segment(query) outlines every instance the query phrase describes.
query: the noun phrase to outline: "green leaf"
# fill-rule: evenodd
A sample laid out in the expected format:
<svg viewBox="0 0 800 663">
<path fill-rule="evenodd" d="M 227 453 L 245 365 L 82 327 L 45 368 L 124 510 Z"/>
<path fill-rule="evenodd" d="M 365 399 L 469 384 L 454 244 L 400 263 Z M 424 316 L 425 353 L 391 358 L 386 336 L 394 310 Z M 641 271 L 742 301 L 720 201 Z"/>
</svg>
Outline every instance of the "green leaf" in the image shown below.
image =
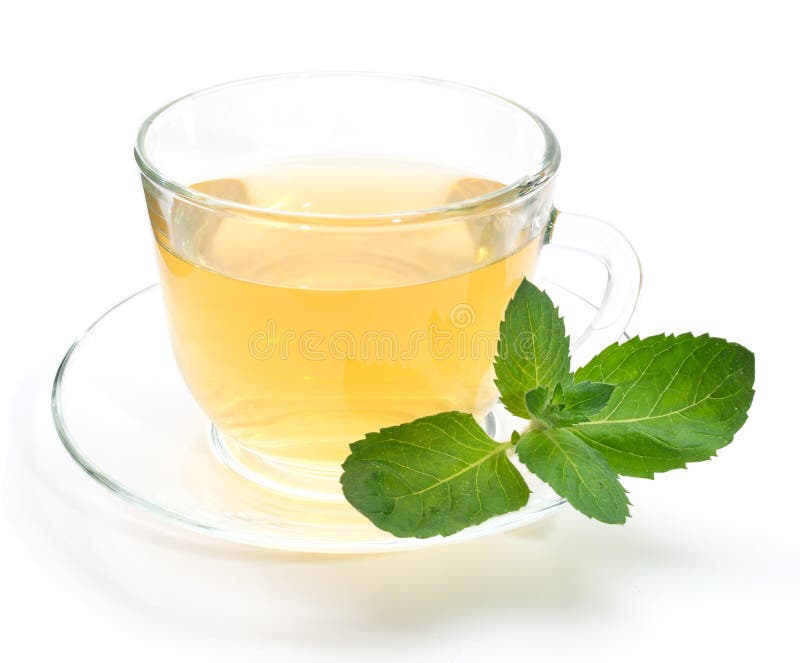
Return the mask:
<svg viewBox="0 0 800 663">
<path fill-rule="evenodd" d="M 606 406 L 615 388 L 615 385 L 600 382 L 584 381 L 569 385 L 557 390 L 553 400 L 554 404 L 562 405 L 564 411 L 568 412 L 574 421 L 583 421 L 596 414 Z"/>
<path fill-rule="evenodd" d="M 530 417 L 549 426 L 560 427 L 580 422 L 587 421 L 589 416 L 598 412 L 606 405 L 614 389 L 614 385 L 586 381 L 576 384 L 568 383 L 556 386 L 552 396 L 547 389 L 541 387 L 531 390 L 525 394 L 525 400 L 527 412 Z"/>
<path fill-rule="evenodd" d="M 572 506 L 586 515 L 606 523 L 623 524 L 629 515 L 627 493 L 620 483 L 616 474 L 602 455 L 586 444 L 567 428 L 530 431 L 521 436 L 516 446 L 517 453 L 521 461 L 536 475 L 551 486 L 555 492 L 566 499 Z"/>
<path fill-rule="evenodd" d="M 410 423 L 380 430 L 351 445 L 351 453 L 343 465 L 342 486 L 346 499 L 377 526 L 397 536 L 425 538 L 436 535 L 448 535 L 497 515 L 516 510 L 527 504 L 530 490 L 522 477 L 506 455 L 511 443 L 497 443 L 485 433 L 469 414 L 450 412 L 418 419 Z"/>
<path fill-rule="evenodd" d="M 497 386 L 503 403 L 511 413 L 524 418 L 529 416 L 524 396 L 531 390 L 543 387 L 550 392 L 569 376 L 569 341 L 566 335 L 563 321 L 548 295 L 524 279 L 506 308 L 504 320 L 500 325 L 500 335 L 497 355 L 494 362 Z"/>
<path fill-rule="evenodd" d="M 540 418 L 546 417 L 549 411 L 550 394 L 546 388 L 541 387 L 528 391 L 525 395 L 525 399 L 526 409 L 529 416 Z"/>
<path fill-rule="evenodd" d="M 623 344 L 610 346 L 575 373 L 576 380 L 603 382 L 617 385 L 605 408 L 582 423 L 575 424 L 569 428 L 576 436 L 603 454 L 615 471 L 625 475 L 652 478 L 654 473 L 684 467 L 686 463 L 708 459 L 730 442 L 747 418 L 747 411 L 753 399 L 754 355 L 746 348 L 719 338 L 683 334 L 679 336 L 659 335 L 643 339 L 635 338 Z"/>
</svg>

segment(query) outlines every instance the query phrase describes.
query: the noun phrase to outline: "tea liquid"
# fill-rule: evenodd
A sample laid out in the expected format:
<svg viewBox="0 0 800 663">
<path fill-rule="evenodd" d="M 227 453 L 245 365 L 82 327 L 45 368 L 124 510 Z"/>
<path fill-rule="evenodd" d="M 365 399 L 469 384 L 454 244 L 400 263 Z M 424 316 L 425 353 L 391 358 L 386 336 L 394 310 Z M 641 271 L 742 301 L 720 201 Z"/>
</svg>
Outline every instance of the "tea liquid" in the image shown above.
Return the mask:
<svg viewBox="0 0 800 663">
<path fill-rule="evenodd" d="M 176 202 L 168 223 L 153 216 L 163 288 L 174 349 L 181 371 L 197 402 L 223 432 L 249 448 L 289 463 L 342 463 L 349 444 L 371 431 L 442 411 L 461 410 L 483 418 L 497 398 L 492 365 L 498 326 L 507 303 L 523 276 L 532 272 L 539 248 L 538 237 L 519 245 L 520 220 L 498 216 L 469 223 L 444 213 L 424 221 L 393 211 L 435 208 L 497 190 L 502 184 L 440 166 L 375 159 L 323 157 L 285 163 L 196 184 L 195 189 L 230 200 L 295 215 L 279 221 L 213 213 L 199 206 Z M 316 215 L 364 215 L 362 219 L 322 218 Z"/>
</svg>

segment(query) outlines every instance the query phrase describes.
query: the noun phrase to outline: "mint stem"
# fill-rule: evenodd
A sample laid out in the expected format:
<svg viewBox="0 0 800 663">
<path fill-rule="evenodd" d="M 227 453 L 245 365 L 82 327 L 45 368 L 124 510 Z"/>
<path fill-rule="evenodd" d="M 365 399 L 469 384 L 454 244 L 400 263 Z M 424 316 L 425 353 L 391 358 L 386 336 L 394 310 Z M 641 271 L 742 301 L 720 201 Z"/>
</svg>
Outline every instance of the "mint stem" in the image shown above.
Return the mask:
<svg viewBox="0 0 800 663">
<path fill-rule="evenodd" d="M 532 417 L 528 425 L 524 429 L 522 434 L 534 431 L 543 430 L 550 428 L 550 426 L 545 422 L 537 418 Z"/>
</svg>

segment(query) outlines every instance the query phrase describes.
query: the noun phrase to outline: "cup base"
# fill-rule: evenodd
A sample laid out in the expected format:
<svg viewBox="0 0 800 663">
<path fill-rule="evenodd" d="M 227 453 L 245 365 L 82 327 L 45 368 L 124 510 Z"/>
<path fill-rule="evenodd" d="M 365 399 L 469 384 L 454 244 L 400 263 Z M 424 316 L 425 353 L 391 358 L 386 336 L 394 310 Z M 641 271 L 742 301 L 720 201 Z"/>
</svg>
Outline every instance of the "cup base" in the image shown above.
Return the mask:
<svg viewBox="0 0 800 663">
<path fill-rule="evenodd" d="M 255 451 L 221 432 L 214 424 L 210 422 L 208 437 L 211 449 L 218 460 L 245 479 L 271 491 L 283 493 L 288 496 L 310 500 L 330 502 L 343 502 L 344 500 L 339 482 L 342 467 L 333 463 L 294 463 Z"/>
<path fill-rule="evenodd" d="M 257 451 L 224 434 L 213 423 L 209 423 L 208 438 L 211 449 L 215 457 L 224 465 L 245 479 L 273 492 L 283 493 L 291 497 L 307 500 L 329 502 L 345 502 L 340 485 L 341 465 L 334 463 L 293 463 Z M 498 433 L 498 417 L 491 411 L 480 424 L 491 438 Z"/>
</svg>

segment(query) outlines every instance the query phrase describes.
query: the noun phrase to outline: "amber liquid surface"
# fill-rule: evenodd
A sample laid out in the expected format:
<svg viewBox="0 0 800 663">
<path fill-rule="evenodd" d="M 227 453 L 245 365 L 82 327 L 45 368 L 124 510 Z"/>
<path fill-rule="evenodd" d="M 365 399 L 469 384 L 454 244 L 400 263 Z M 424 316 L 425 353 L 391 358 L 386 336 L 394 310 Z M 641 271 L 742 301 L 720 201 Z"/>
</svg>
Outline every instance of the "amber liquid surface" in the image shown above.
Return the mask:
<svg viewBox="0 0 800 663">
<path fill-rule="evenodd" d="M 301 213 L 289 223 L 274 224 L 192 206 L 173 207 L 169 223 L 153 218 L 162 284 L 175 355 L 185 380 L 196 400 L 221 431 L 242 445 L 273 458 L 296 463 L 342 463 L 350 443 L 375 430 L 441 411 L 458 410 L 483 418 L 497 398 L 491 361 L 504 308 L 523 276 L 532 272 L 540 246 L 536 238 L 510 250 L 505 221 L 493 224 L 491 232 L 458 220 L 410 222 L 402 215 L 377 225 L 365 218 L 363 229 L 353 222 L 345 229 L 307 214 L 379 215 L 398 210 L 431 208 L 489 192 L 503 185 L 443 167 L 375 160 L 320 158 L 277 165 L 195 185 L 198 190 L 264 208 Z"/>
</svg>

